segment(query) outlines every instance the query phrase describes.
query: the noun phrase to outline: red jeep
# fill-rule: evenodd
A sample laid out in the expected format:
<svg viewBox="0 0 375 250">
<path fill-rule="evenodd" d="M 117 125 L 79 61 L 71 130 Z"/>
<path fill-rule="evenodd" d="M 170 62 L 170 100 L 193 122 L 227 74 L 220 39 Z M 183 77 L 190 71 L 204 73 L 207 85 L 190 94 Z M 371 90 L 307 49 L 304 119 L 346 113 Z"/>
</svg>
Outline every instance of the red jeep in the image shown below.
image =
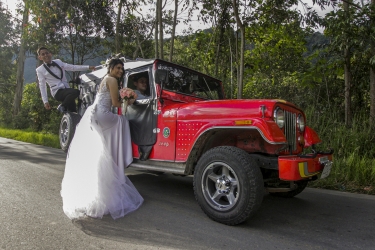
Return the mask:
<svg viewBox="0 0 375 250">
<path fill-rule="evenodd" d="M 302 110 L 291 103 L 283 100 L 257 99 L 225 99 L 222 81 L 182 66 L 161 60 L 146 60 L 130 61 L 123 58 L 125 65 L 124 86 L 134 88 L 133 81 L 138 74 L 147 74 L 149 82 L 147 92 L 148 98 L 140 100 L 128 107 L 126 115 L 130 122 L 134 160 L 131 167 L 184 175 L 193 175 L 195 197 L 203 211 L 213 220 L 230 225 L 241 223 L 254 214 L 261 204 L 266 190 L 272 195 L 284 197 L 292 197 L 303 191 L 308 182 L 329 176 L 332 165 L 332 152 L 320 152 L 315 149 L 315 145 L 321 142 L 316 132 L 306 125 L 306 117 Z M 81 76 L 78 86 L 81 91 L 78 113 L 67 113 L 63 116 L 60 127 L 60 137 L 61 147 L 66 151 L 73 135 L 75 127 L 88 105 L 92 104 L 97 88 L 107 71 L 106 65 L 101 65 L 98 70 Z M 121 115 L 121 110 L 116 108 L 112 111 Z"/>
</svg>

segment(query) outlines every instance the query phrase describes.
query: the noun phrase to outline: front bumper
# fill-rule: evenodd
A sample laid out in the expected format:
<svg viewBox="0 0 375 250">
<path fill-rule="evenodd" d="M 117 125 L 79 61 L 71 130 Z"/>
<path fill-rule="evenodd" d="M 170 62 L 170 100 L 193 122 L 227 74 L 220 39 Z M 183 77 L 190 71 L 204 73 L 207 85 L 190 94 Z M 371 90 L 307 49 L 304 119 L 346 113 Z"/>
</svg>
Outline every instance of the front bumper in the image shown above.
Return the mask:
<svg viewBox="0 0 375 250">
<path fill-rule="evenodd" d="M 309 179 L 320 174 L 320 178 L 326 178 L 330 173 L 332 166 L 333 161 L 333 156 L 332 152 L 328 153 L 317 153 L 305 155 L 295 155 L 281 156 L 278 158 L 279 176 L 280 180 L 291 181 L 295 181 Z"/>
</svg>

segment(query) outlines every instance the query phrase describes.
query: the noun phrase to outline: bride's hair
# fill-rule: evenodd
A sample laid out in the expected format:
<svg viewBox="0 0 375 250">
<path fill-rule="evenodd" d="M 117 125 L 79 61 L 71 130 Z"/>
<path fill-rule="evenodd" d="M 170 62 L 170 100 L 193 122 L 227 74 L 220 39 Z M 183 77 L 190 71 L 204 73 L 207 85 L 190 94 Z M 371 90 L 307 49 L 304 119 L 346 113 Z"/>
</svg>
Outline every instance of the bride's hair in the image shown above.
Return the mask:
<svg viewBox="0 0 375 250">
<path fill-rule="evenodd" d="M 121 87 L 122 80 L 121 80 L 123 77 L 125 73 L 124 68 L 124 63 L 121 59 L 117 58 L 113 58 L 109 60 L 107 68 L 107 75 L 109 75 L 112 68 L 113 69 L 116 65 L 121 64 L 123 67 L 123 73 L 121 77 L 119 78 L 121 79 L 117 79 L 118 89 L 121 89 L 122 85 Z"/>
<path fill-rule="evenodd" d="M 111 59 L 108 63 L 107 70 L 107 74 L 109 74 L 111 69 L 115 67 L 117 64 L 121 64 L 124 68 L 124 62 L 121 60 L 117 58 L 115 58 Z"/>
</svg>

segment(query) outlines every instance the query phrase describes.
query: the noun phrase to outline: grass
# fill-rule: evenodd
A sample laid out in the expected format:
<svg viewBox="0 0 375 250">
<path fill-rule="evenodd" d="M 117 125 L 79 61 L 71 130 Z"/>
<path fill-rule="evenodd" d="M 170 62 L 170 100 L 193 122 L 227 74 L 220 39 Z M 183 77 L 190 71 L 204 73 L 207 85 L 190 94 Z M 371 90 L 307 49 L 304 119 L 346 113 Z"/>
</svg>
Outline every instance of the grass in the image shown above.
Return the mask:
<svg viewBox="0 0 375 250">
<path fill-rule="evenodd" d="M 0 128 L 0 137 L 2 137 L 30 143 L 40 145 L 56 148 L 60 148 L 59 138 L 58 135 L 48 133 L 38 132 L 28 131 L 13 129 L 4 128 Z"/>
<path fill-rule="evenodd" d="M 325 179 L 310 183 L 308 186 L 329 189 L 359 193 L 375 195 L 375 150 L 374 146 L 375 140 L 375 130 L 369 126 L 368 118 L 368 114 L 356 114 L 350 127 L 346 127 L 344 123 L 340 121 L 338 113 L 334 111 L 323 114 L 313 109 L 309 109 L 306 112 L 310 126 L 316 130 L 323 142 L 321 148 L 334 148 L 334 164 L 330 176 Z"/>
<path fill-rule="evenodd" d="M 309 186 L 312 187 L 336 190 L 354 193 L 359 193 L 366 194 L 375 195 L 375 159 L 370 159 L 366 157 L 359 157 L 354 153 L 346 158 L 334 158 L 334 164 L 330 176 L 324 179 L 309 183 Z"/>
</svg>

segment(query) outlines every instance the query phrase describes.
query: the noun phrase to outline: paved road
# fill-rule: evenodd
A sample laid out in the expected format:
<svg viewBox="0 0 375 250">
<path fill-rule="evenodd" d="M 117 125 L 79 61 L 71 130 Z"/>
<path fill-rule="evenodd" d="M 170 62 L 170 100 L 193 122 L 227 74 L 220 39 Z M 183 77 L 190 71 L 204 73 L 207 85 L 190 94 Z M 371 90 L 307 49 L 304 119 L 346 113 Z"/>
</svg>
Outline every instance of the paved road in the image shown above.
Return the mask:
<svg viewBox="0 0 375 250">
<path fill-rule="evenodd" d="M 61 150 L 0 138 L 0 249 L 263 249 L 375 249 L 375 197 L 362 195 L 312 189 L 308 189 L 294 199 L 283 199 L 266 195 L 260 210 L 252 219 L 243 224 L 231 227 L 211 221 L 200 209 L 194 198 L 191 177 L 178 177 L 168 174 L 160 175 L 128 169 L 128 175 L 145 199 L 143 206 L 135 212 L 123 218 L 116 220 L 106 217 L 101 220 L 89 219 L 70 221 L 62 212 L 62 202 L 59 193 L 64 170 L 65 155 Z"/>
</svg>

